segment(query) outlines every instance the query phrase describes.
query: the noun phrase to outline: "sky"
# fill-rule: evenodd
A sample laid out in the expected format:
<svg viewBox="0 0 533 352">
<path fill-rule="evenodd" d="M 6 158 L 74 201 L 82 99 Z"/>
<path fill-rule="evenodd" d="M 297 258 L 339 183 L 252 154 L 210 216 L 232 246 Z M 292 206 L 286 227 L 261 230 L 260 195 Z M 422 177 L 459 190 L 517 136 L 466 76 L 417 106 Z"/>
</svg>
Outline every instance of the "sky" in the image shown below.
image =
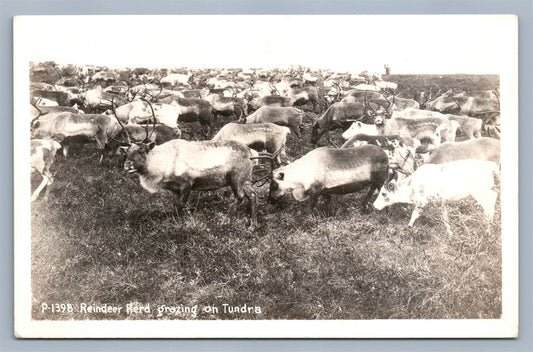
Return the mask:
<svg viewBox="0 0 533 352">
<path fill-rule="evenodd" d="M 493 15 L 455 16 L 433 15 L 401 16 L 397 15 L 381 16 L 376 15 L 360 16 L 263 16 L 31 16 L 15 18 L 14 30 L 15 58 L 28 58 L 35 62 L 52 60 L 62 64 L 92 64 L 116 68 L 129 67 L 159 68 L 164 67 L 243 67 L 280 68 L 299 65 L 316 69 L 320 68 L 358 73 L 364 70 L 384 72 L 383 64 L 389 64 L 392 74 L 445 73 L 499 74 L 503 68 L 502 49 L 517 24 L 514 17 Z"/>
</svg>

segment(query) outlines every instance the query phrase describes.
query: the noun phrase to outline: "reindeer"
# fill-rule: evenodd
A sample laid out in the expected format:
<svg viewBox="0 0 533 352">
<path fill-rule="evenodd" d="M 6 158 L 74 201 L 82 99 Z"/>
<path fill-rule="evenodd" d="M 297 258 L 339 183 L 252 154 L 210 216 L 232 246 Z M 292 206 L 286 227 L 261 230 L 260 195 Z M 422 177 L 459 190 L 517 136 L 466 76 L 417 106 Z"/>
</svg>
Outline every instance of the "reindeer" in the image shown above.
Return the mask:
<svg viewBox="0 0 533 352">
<path fill-rule="evenodd" d="M 74 142 L 88 142 L 95 141 L 98 149 L 103 151 L 110 135 L 114 135 L 117 131 L 119 126 L 115 123 L 111 117 L 101 114 L 78 114 L 67 112 L 53 114 L 50 113 L 39 116 L 31 121 L 31 138 L 36 138 L 55 139 L 61 142 L 65 159 L 68 154 L 69 145 Z"/>
<path fill-rule="evenodd" d="M 145 140 L 140 143 L 132 143 L 130 138 L 124 170 L 131 174 L 139 174 L 141 186 L 151 194 L 165 190 L 173 191 L 177 196 L 177 207 L 180 211 L 187 202 L 191 191 L 203 191 L 214 190 L 229 186 L 234 194 L 235 200 L 229 211 L 229 216 L 233 215 L 238 205 L 242 204 L 245 197 L 250 203 L 250 230 L 257 228 L 256 195 L 252 187 L 252 177 L 256 163 L 254 159 L 266 158 L 271 160 L 271 169 L 274 161 L 282 151 L 282 147 L 274 154 L 264 153 L 260 154 L 241 143 L 230 140 L 190 141 L 179 139 L 175 139 L 159 145 L 149 140 L 148 131 Z M 254 182 L 261 182 L 264 178 Z"/>
<path fill-rule="evenodd" d="M 46 187 L 44 198 L 46 200 L 48 197 L 53 180 L 53 176 L 50 171 L 50 168 L 54 160 L 56 152 L 62 147 L 57 141 L 44 139 L 33 139 L 30 141 L 31 145 L 31 149 L 30 164 L 32 172 L 38 172 L 42 177 L 42 181 L 32 194 L 31 199 L 32 202 L 36 200 L 39 196 L 41 191 Z"/>
<path fill-rule="evenodd" d="M 372 105 L 378 105 L 377 101 L 382 102 L 376 99 L 368 102 L 366 98 L 366 93 L 363 93 L 365 98 L 363 102 L 359 101 L 353 102 L 343 102 L 343 101 L 332 104 L 319 118 L 313 127 L 311 141 L 312 145 L 316 145 L 322 136 L 329 131 L 341 128 L 345 130 L 354 122 L 359 121 L 373 120 L 377 116 L 384 115 L 386 118 L 390 113 L 390 109 L 391 103 L 385 99 L 388 104 L 385 108 L 379 107 L 377 111 Z M 333 144 L 329 138 L 328 136 L 328 141 Z"/>
<path fill-rule="evenodd" d="M 290 133 L 290 129 L 285 126 L 281 126 L 271 123 L 258 123 L 250 124 L 228 123 L 218 132 L 212 140 L 214 141 L 231 140 L 239 142 L 259 152 L 265 150 L 269 153 L 277 154 L 275 160 L 278 166 L 284 161 L 288 160 L 285 150 L 285 146 L 287 137 Z"/>
<path fill-rule="evenodd" d="M 290 164 L 273 170 L 269 194 L 269 201 L 274 204 L 287 194 L 291 194 L 297 201 L 302 202 L 309 199 L 309 207 L 313 210 L 320 196 L 325 198 L 326 206 L 329 210 L 332 194 L 345 194 L 358 192 L 369 186 L 366 196 L 363 201 L 361 211 L 366 213 L 375 191 L 380 189 L 388 178 L 388 157 L 385 151 L 379 147 L 372 145 L 365 145 L 360 147 L 339 149 L 324 147 L 315 149 Z"/>
<path fill-rule="evenodd" d="M 249 148 L 237 142 L 231 141 L 189 141 L 176 139 L 157 146 L 153 143 L 145 144 L 134 144 L 129 148 L 124 168 L 130 174 L 139 174 L 141 186 L 150 193 L 154 193 L 169 189 L 177 195 L 177 201 L 176 205 L 180 210 L 185 205 L 192 190 L 199 191 L 215 190 L 227 186 L 231 188 L 236 199 L 230 209 L 229 216 L 233 215 L 237 207 L 247 198 L 250 203 L 251 230 L 257 227 L 256 202 L 256 195 L 252 187 L 252 175 L 254 163 L 251 158 L 256 154 Z"/>
<path fill-rule="evenodd" d="M 177 127 L 172 127 L 162 124 L 156 124 L 156 115 L 152 104 L 147 100 L 142 98 L 144 103 L 146 103 L 150 108 L 152 125 L 144 125 L 132 124 L 124 125 L 117 113 L 113 101 L 112 104 L 112 112 L 121 128 L 114 136 L 108 136 L 109 140 L 105 147 L 104 153 L 109 156 L 116 155 L 119 149 L 124 153 L 124 147 L 130 146 L 134 143 L 155 143 L 157 146 L 173 139 L 181 138 L 181 130 Z"/>
</svg>

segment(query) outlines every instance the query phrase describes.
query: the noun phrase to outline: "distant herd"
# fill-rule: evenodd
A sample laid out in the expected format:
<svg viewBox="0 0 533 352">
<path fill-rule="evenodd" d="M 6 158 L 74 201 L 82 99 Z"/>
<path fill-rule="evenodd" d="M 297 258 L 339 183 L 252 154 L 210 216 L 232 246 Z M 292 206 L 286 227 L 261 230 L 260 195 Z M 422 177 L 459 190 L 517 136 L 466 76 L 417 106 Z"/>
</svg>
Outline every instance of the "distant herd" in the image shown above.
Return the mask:
<svg viewBox="0 0 533 352">
<path fill-rule="evenodd" d="M 100 160 L 122 153 L 125 157 L 124 171 L 139 175 L 141 186 L 151 193 L 167 190 L 175 193 L 177 208 L 185 207 L 191 191 L 207 191 L 229 186 L 235 197 L 228 218 L 245 199 L 250 203 L 250 228 L 258 228 L 254 174 L 269 164 L 264 183 L 270 182 L 268 200 L 274 204 L 290 194 L 299 202 L 308 201 L 312 210 L 322 196 L 325 208 L 330 209 L 332 195 L 358 192 L 367 189 L 360 211 L 367 214 L 370 205 L 379 210 L 396 203 L 414 204 L 409 226 L 413 224 L 429 201 L 441 202 L 447 231 L 451 233 L 445 204 L 471 196 L 482 207 L 489 226 L 492 221 L 499 192 L 500 154 L 499 129 L 499 90 L 466 93 L 449 91 L 427 98 L 423 91 L 418 100 L 396 97 L 397 84 L 383 81 L 380 77 L 364 72 L 357 76 L 307 70 L 219 70 L 189 71 L 156 75 L 148 70 L 122 72 L 69 65 L 70 80 L 78 83 L 67 86 L 47 84 L 40 82 L 38 65 L 30 69 L 32 79 L 29 110 L 31 117 L 31 166 L 43 179 L 31 195 L 34 202 L 43 190 L 45 200 L 54 181 L 50 169 L 57 151 L 62 149 L 65 158 L 72 143 L 94 143 L 102 152 Z M 300 157 L 287 155 L 285 146 L 289 135 L 293 134 L 301 140 L 303 120 L 313 118 L 310 143 L 316 148 Z M 234 116 L 234 121 L 224 125 L 211 139 L 213 125 L 220 116 Z M 182 130 L 182 124 L 195 121 L 201 125 L 201 141 L 196 133 Z M 330 131 L 343 129 L 344 145 L 338 146 L 331 140 Z M 315 147 L 323 136 L 333 147 Z M 320 115 L 306 114 L 305 107 Z"/>
</svg>

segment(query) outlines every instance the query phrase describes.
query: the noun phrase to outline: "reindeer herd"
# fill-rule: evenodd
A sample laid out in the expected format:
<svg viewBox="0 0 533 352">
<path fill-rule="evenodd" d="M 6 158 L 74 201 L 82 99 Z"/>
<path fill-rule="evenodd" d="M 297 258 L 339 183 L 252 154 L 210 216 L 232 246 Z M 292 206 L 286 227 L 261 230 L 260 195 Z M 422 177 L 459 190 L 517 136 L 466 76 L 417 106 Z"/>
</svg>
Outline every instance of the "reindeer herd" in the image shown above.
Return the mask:
<svg viewBox="0 0 533 352">
<path fill-rule="evenodd" d="M 167 190 L 175 193 L 177 209 L 185 208 L 191 191 L 208 191 L 230 186 L 235 198 L 230 210 L 230 216 L 245 199 L 250 203 L 250 228 L 258 227 L 255 186 L 269 183 L 269 202 L 279 202 L 289 193 L 299 202 L 308 201 L 312 210 L 322 196 L 326 209 L 331 208 L 331 195 L 352 193 L 368 189 L 361 208 L 366 214 L 371 203 L 378 209 L 396 203 L 410 203 L 416 205 L 409 223 L 410 227 L 431 199 L 442 201 L 444 217 L 447 222 L 446 203 L 471 196 L 482 206 L 490 227 L 499 190 L 500 145 L 499 140 L 499 95 L 497 90 L 478 93 L 430 92 L 430 98 L 418 101 L 396 96 L 397 84 L 377 79 L 370 81 L 368 75 L 348 76 L 327 71 L 293 70 L 189 70 L 167 74 L 150 70 L 128 71 L 130 76 L 103 69 L 97 72 L 69 65 L 71 74 L 68 87 L 64 76 L 53 85 L 39 81 L 39 70 L 31 69 L 31 168 L 42 176 L 42 182 L 34 191 L 30 200 L 35 201 L 46 187 L 45 200 L 54 181 L 50 169 L 56 152 L 61 149 L 65 158 L 72 143 L 94 143 L 101 152 L 100 162 L 123 155 L 123 169 L 129 173 L 139 175 L 141 187 L 152 193 Z M 305 155 L 288 155 L 286 149 L 287 137 L 293 133 L 298 143 L 303 143 L 304 121 L 310 119 L 312 128 L 310 142 L 314 148 Z M 332 139 L 330 134 L 340 128 L 346 141 L 340 148 Z M 213 130 L 222 117 L 233 119 L 214 134 Z M 332 146 L 316 147 L 323 136 Z"/>
</svg>

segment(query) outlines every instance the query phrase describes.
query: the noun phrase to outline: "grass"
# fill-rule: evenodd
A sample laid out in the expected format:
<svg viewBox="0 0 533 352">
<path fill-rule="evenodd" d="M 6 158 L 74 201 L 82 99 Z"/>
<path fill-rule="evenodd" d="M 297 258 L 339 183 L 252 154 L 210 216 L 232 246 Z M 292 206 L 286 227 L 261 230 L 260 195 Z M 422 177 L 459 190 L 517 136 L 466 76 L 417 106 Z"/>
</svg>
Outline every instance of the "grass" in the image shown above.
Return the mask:
<svg viewBox="0 0 533 352">
<path fill-rule="evenodd" d="M 32 204 L 32 319 L 394 319 L 481 319 L 498 318 L 501 314 L 501 233 L 499 201 L 493 225 L 488 232 L 481 208 L 470 198 L 449 206 L 448 212 L 454 235 L 447 235 L 439 207 L 430 205 L 411 229 L 407 225 L 412 208 L 406 205 L 395 205 L 382 211 L 363 215 L 358 211 L 365 192 L 334 197 L 334 215 L 328 215 L 321 209 L 313 214 L 306 205 L 288 197 L 279 205 L 273 206 L 266 201 L 268 185 L 257 190 L 259 229 L 253 233 L 248 230 L 249 221 L 247 205 L 241 207 L 226 225 L 228 207 L 233 197 L 228 189 L 191 194 L 189 204 L 193 209 L 190 214 L 178 214 L 173 207 L 173 195 L 169 193 L 150 194 L 142 189 L 137 178 L 124 173 L 118 166 L 118 160 L 98 161 L 99 155 L 92 145 L 86 145 L 64 160 L 59 154 L 52 169 L 55 179 L 48 201 L 38 200 Z M 41 313 L 41 303 L 102 304 L 125 306 L 130 303 L 151 306 L 151 313 L 126 314 L 125 308 L 118 314 L 84 314 L 75 309 L 72 313 Z M 307 113 L 302 140 L 290 134 L 287 154 L 297 158 L 312 149 L 309 141 L 314 113 Z M 168 306 L 199 307 L 196 318 L 191 313 L 158 315 L 156 308 L 164 304 Z M 223 311 L 223 305 L 260 307 L 261 313 L 231 313 Z M 205 306 L 218 306 L 218 314 L 202 311 Z M 425 78 L 409 77 L 409 84 Z M 490 78 L 482 81 L 488 86 L 492 82 Z M 340 139 L 338 130 L 333 139 Z"/>
</svg>

